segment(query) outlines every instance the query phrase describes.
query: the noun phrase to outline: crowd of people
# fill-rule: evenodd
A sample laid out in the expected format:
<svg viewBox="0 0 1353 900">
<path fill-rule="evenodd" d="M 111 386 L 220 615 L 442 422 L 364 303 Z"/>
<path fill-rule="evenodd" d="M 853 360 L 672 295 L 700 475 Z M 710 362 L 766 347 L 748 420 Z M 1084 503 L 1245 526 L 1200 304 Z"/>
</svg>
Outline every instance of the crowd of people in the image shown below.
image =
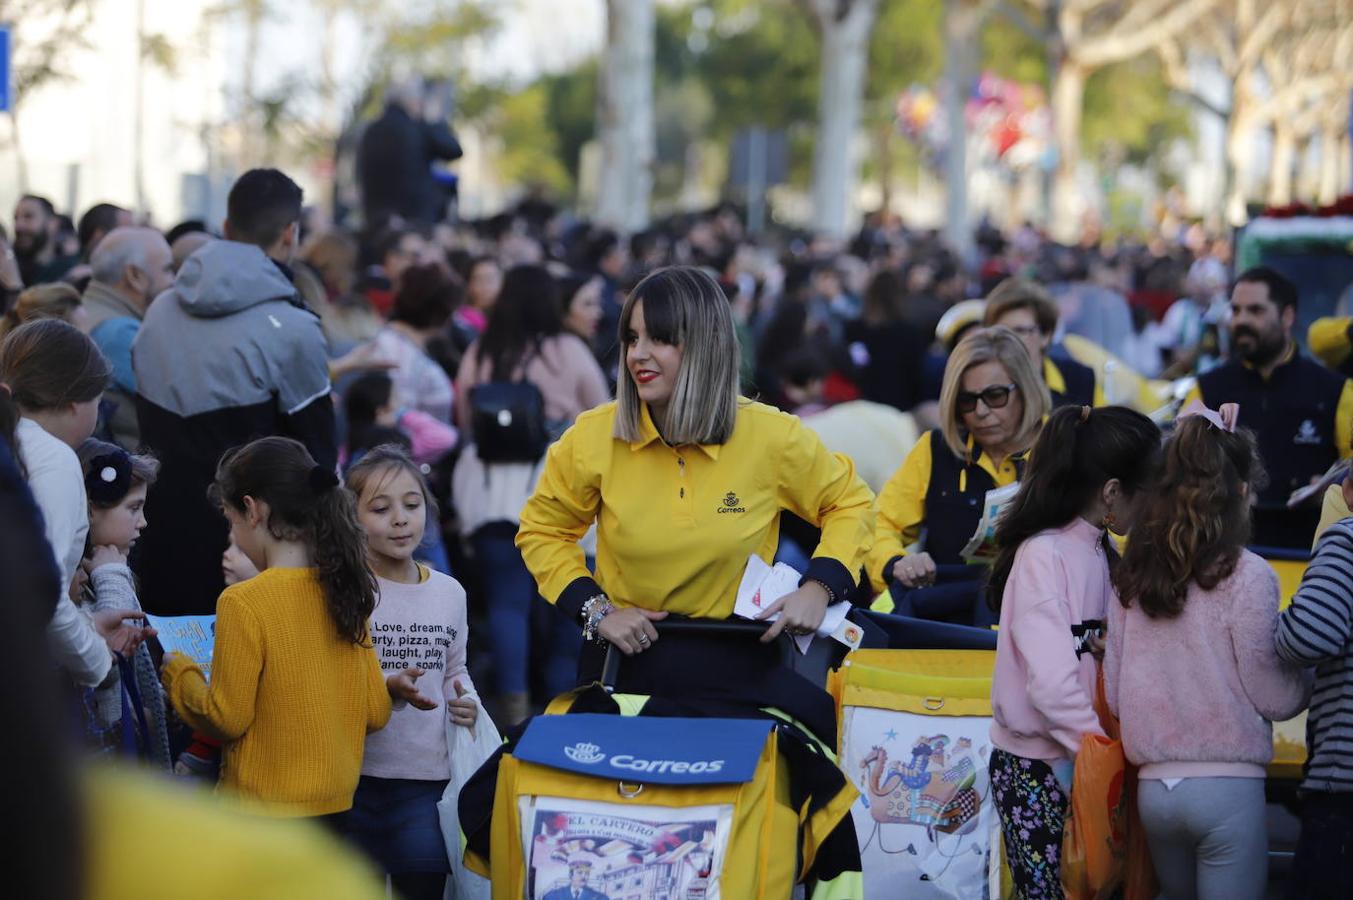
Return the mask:
<svg viewBox="0 0 1353 900">
<path fill-rule="evenodd" d="M 534 199 L 486 222 L 435 224 L 416 188 L 377 198 L 360 233 L 328 223 L 284 172 L 258 168 L 233 184 L 222 229 L 187 221 L 164 233 L 105 203 L 71 224 L 40 196 L 20 199 L 0 263 L 0 460 L 7 534 L 46 538 L 7 550 L 6 590 L 34 604 L 89 752 L 136 754 L 154 767 L 213 782 L 279 816 L 316 818 L 361 849 L 408 899 L 441 897 L 448 866 L 436 809 L 451 773 L 446 724 L 471 729 L 484 711 L 508 728 L 600 669 L 601 647 L 645 654 L 667 615 L 728 618 L 749 555 L 790 563 L 803 576 L 766 635 L 811 633 L 839 600 L 967 626 L 998 626 L 991 780 L 1020 897 L 1060 896 L 1056 860 L 1079 741 L 1104 730 L 1094 702 L 1097 674 L 1143 782 L 1139 805 L 1165 896 L 1260 896 L 1264 879 L 1264 767 L 1272 752 L 1270 724 L 1311 706 L 1311 762 L 1294 896 L 1340 896 L 1353 882 L 1353 708 L 1346 691 L 1353 622 L 1351 486 L 1289 510 L 1288 497 L 1351 453 L 1353 389 L 1344 374 L 1304 355 L 1295 339 L 1297 290 L 1268 268 L 1230 275 L 1227 245 L 1192 229 L 1165 240 L 1057 246 L 1029 227 L 1009 236 L 983 226 L 977 259 L 961 259 L 935 236 L 879 214 L 844 244 L 805 235 L 748 236 L 734 208 L 678 217 L 626 238 Z M 1197 376 L 1195 396 L 1168 437 L 1065 349 L 1063 335 L 1090 339 L 1147 377 Z M 160 650 L 143 615 L 215 615 L 212 670 Z M 1274 571 L 1246 546 L 1311 548 L 1316 555 L 1291 608 L 1280 616 Z M 447 159 L 456 150 L 400 107 L 384 140 Z M 972 542 L 991 493 L 1013 492 L 988 564 L 974 564 Z"/>
</svg>

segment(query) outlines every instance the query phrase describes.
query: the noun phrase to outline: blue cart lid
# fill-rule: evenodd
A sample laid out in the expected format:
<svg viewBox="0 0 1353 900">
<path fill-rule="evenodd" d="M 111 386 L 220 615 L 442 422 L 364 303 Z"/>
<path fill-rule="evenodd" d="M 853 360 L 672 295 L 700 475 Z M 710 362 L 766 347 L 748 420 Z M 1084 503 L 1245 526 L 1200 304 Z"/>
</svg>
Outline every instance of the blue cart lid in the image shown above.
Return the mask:
<svg viewBox="0 0 1353 900">
<path fill-rule="evenodd" d="M 520 760 L 593 777 L 647 783 L 680 785 L 745 783 L 752 779 L 773 723 L 765 720 L 702 718 L 632 717 L 600 714 L 571 714 L 533 718 L 512 754 Z"/>
</svg>

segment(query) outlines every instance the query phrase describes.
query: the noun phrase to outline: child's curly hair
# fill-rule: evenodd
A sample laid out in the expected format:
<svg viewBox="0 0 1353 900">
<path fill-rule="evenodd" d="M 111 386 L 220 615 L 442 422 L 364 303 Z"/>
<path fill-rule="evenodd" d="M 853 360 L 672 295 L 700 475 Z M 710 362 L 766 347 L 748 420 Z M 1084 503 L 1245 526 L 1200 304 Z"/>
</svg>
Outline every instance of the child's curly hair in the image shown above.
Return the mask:
<svg viewBox="0 0 1353 900">
<path fill-rule="evenodd" d="M 1137 603 L 1149 617 L 1176 617 L 1183 609 L 1192 582 L 1209 591 L 1232 574 L 1251 533 L 1250 499 L 1267 481 L 1252 432 L 1241 428 L 1232 433 L 1218 428 L 1199 416 L 1181 419 L 1165 448 L 1163 473 L 1134 526 L 1122 563 L 1115 569 L 1114 582 L 1124 607 Z"/>
</svg>

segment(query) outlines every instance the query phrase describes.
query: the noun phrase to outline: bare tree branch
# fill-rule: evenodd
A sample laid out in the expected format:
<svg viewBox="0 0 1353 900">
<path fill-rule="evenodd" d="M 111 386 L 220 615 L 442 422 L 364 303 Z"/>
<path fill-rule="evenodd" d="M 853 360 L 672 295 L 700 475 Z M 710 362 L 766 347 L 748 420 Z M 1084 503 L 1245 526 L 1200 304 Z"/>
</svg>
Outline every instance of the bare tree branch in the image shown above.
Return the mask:
<svg viewBox="0 0 1353 900">
<path fill-rule="evenodd" d="M 1218 0 L 1186 0 L 1169 4 L 1169 10 L 1146 25 L 1134 31 L 1123 33 L 1115 28 L 1102 37 L 1088 39 L 1068 49 L 1072 57 L 1080 64 L 1090 68 L 1095 68 L 1129 59 L 1152 49 L 1165 40 L 1182 32 L 1214 7 Z"/>
</svg>

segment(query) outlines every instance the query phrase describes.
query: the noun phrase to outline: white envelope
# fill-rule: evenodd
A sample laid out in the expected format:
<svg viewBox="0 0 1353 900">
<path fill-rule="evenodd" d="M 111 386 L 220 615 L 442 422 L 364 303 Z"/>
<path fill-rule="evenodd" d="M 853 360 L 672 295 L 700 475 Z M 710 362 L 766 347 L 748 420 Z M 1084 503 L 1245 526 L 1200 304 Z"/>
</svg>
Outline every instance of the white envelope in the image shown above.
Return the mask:
<svg viewBox="0 0 1353 900">
<path fill-rule="evenodd" d="M 797 589 L 802 577 L 795 569 L 783 563 L 777 563 L 773 566 L 768 565 L 759 556 L 751 554 L 739 588 L 733 614 L 745 618 L 754 619 L 779 599 Z M 849 608 L 849 602 L 838 602 L 828 607 L 822 623 L 814 634 L 795 636 L 793 640 L 801 653 L 806 653 L 814 637 L 833 637 L 841 627 Z M 778 613 L 768 621 L 773 621 L 779 617 Z"/>
</svg>

